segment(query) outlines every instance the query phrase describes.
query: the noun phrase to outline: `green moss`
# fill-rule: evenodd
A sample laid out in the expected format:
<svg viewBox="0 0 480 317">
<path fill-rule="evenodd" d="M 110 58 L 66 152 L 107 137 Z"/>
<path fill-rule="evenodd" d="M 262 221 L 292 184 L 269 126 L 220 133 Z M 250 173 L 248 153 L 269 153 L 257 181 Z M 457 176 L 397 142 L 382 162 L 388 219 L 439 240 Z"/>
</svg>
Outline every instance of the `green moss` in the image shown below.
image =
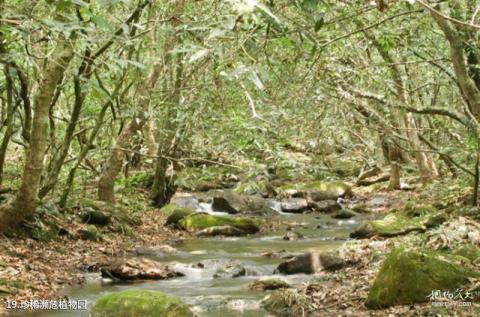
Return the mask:
<svg viewBox="0 0 480 317">
<path fill-rule="evenodd" d="M 452 291 L 468 282 L 468 278 L 476 275 L 476 274 L 446 260 L 438 254 L 428 251 L 417 252 L 404 250 L 399 248 L 392 251 L 384 262 L 371 288 L 365 304 L 369 308 L 381 308 L 399 304 L 410 304 L 424 302 L 429 300 L 427 296 L 433 291 L 439 290 L 443 291 L 448 290 Z"/>
<path fill-rule="evenodd" d="M 120 292 L 113 293 L 102 297 L 95 303 L 90 316 L 95 317 L 156 317 L 160 316 L 165 317 L 189 317 L 194 315 L 188 306 L 179 299 L 165 294 L 161 292 L 145 290 L 137 290 L 133 289 Z"/>
<path fill-rule="evenodd" d="M 344 196 L 342 195 L 352 196 L 353 195 L 350 185 L 340 182 L 332 182 L 314 181 L 311 182 L 301 183 L 292 183 L 281 186 L 278 190 L 280 193 L 284 192 L 288 190 L 296 190 L 300 192 L 314 191 L 325 192 L 330 194 L 333 196 Z"/>
<path fill-rule="evenodd" d="M 28 286 L 24 283 L 19 281 L 14 281 L 1 278 L 0 279 L 0 297 L 4 294 L 17 294 L 19 289 L 23 289 Z"/>
<path fill-rule="evenodd" d="M 434 207 L 431 205 L 418 205 L 418 204 L 414 202 L 411 202 L 407 203 L 404 209 L 404 214 L 408 217 L 418 217 L 430 214 L 436 213 L 438 210 Z"/>
<path fill-rule="evenodd" d="M 464 246 L 463 246 L 453 252 L 454 255 L 462 256 L 462 257 L 467 259 L 472 262 L 475 263 L 478 261 L 480 264 L 480 248 L 474 245 L 469 244 Z"/>
<path fill-rule="evenodd" d="M 370 221 L 362 225 L 351 234 L 351 237 L 356 238 L 364 238 L 374 236 L 389 237 L 401 235 L 415 231 L 422 232 L 430 228 L 437 226 L 446 220 L 446 216 L 442 213 L 430 214 L 426 214 L 422 216 L 412 218 L 400 213 L 395 214 L 390 214 L 381 220 Z"/>
<path fill-rule="evenodd" d="M 247 233 L 255 233 L 259 231 L 259 227 L 256 221 L 252 219 L 244 217 L 234 217 L 218 216 L 206 214 L 192 214 L 180 220 L 179 223 L 182 228 L 188 231 L 193 231 L 202 230 L 210 227 L 219 226 L 231 226 L 239 229 Z"/>
<path fill-rule="evenodd" d="M 335 158 L 335 159 L 329 161 L 327 165 L 328 165 L 331 171 L 336 174 L 340 177 L 352 177 L 356 176 L 360 173 L 361 169 L 358 163 L 354 161 L 348 160 L 343 160 Z"/>
<path fill-rule="evenodd" d="M 102 235 L 94 225 L 88 225 L 86 228 L 79 230 L 79 234 L 82 239 L 87 240 L 93 241 L 97 241 L 102 239 Z"/>
<path fill-rule="evenodd" d="M 161 212 L 167 215 L 168 215 L 168 217 L 166 221 L 166 225 L 174 224 L 178 224 L 179 221 L 185 217 L 195 212 L 194 210 L 187 208 L 181 207 L 175 204 L 168 204 L 160 209 Z"/>
</svg>

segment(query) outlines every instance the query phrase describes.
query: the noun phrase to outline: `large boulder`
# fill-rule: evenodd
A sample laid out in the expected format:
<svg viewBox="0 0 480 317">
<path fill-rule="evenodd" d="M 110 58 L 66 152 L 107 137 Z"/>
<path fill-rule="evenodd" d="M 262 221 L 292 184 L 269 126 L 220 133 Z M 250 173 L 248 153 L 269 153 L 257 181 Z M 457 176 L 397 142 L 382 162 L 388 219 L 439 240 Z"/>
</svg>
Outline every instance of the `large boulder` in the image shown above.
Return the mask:
<svg viewBox="0 0 480 317">
<path fill-rule="evenodd" d="M 245 231 L 229 225 L 225 225 L 223 226 L 215 226 L 206 228 L 200 231 L 195 234 L 197 236 L 203 237 L 214 236 L 239 236 L 244 235 L 247 233 Z"/>
<path fill-rule="evenodd" d="M 203 230 L 211 227 L 226 226 L 230 226 L 240 230 L 248 234 L 252 234 L 259 231 L 259 226 L 256 221 L 250 218 L 244 217 L 238 217 L 220 216 L 212 215 L 201 213 L 196 213 L 183 218 L 179 222 L 180 227 L 188 231 L 193 232 Z"/>
<path fill-rule="evenodd" d="M 146 259 L 131 259 L 127 260 L 121 260 L 101 269 L 102 276 L 112 278 L 118 280 L 163 280 L 183 276 L 183 274 L 172 270 L 166 265 Z"/>
<path fill-rule="evenodd" d="M 231 191 L 216 191 L 213 195 L 212 209 L 216 211 L 229 213 L 230 214 L 252 214 L 267 215 L 272 213 L 272 210 L 264 199 L 260 197 L 250 196 L 241 195 Z"/>
<path fill-rule="evenodd" d="M 188 208 L 192 210 L 200 210 L 201 208 L 200 204 L 199 197 L 194 196 L 190 195 L 177 195 L 179 196 L 174 196 L 170 201 L 171 204 L 174 204 L 180 207 L 184 208 Z"/>
<path fill-rule="evenodd" d="M 329 253 L 306 253 L 301 255 L 296 256 L 291 259 L 280 264 L 275 271 L 276 273 L 285 274 L 313 274 L 321 270 L 334 271 L 342 268 L 347 264 L 344 260 L 333 254 Z"/>
<path fill-rule="evenodd" d="M 105 226 L 110 224 L 111 222 L 111 215 L 99 210 L 96 210 L 90 207 L 86 207 L 82 212 L 80 215 L 81 220 L 83 223 L 101 226 Z"/>
<path fill-rule="evenodd" d="M 178 225 L 178 222 L 185 217 L 191 214 L 195 213 L 195 210 L 189 208 L 181 207 L 175 204 L 168 204 L 161 208 L 160 211 L 168 216 L 165 224 L 168 225 Z"/>
<path fill-rule="evenodd" d="M 443 213 L 436 212 L 438 213 L 427 214 L 417 217 L 409 217 L 404 214 L 396 213 L 387 215 L 384 219 L 369 221 L 363 224 L 350 234 L 350 238 L 369 238 L 374 236 L 385 237 L 390 237 L 402 235 L 412 232 L 423 232 L 429 229 L 437 226 L 443 223 L 447 219 Z"/>
<path fill-rule="evenodd" d="M 394 305 L 407 305 L 415 303 L 425 302 L 429 300 L 428 295 L 435 291 L 450 291 L 453 293 L 458 288 L 467 283 L 469 277 L 480 276 L 480 274 L 469 270 L 462 266 L 448 260 L 450 258 L 447 254 L 435 253 L 427 250 L 419 251 L 408 251 L 400 248 L 394 250 L 388 255 L 381 268 L 369 292 L 365 305 L 369 308 L 382 308 Z"/>
<path fill-rule="evenodd" d="M 132 289 L 108 294 L 98 299 L 91 311 L 90 317 L 160 317 L 193 317 L 194 315 L 188 306 L 181 300 L 175 297 L 156 291 Z"/>
</svg>

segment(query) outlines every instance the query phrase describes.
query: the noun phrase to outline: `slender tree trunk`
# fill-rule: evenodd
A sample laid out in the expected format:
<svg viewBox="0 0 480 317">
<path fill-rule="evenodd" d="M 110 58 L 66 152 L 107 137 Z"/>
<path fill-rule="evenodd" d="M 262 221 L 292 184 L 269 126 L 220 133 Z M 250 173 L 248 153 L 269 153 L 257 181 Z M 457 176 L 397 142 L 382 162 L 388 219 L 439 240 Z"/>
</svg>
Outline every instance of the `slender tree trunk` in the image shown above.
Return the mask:
<svg viewBox="0 0 480 317">
<path fill-rule="evenodd" d="M 10 65 L 6 64 L 4 70 L 6 81 L 6 116 L 5 125 L 6 127 L 0 147 L 0 189 L 3 182 L 3 175 L 6 153 L 7 153 L 8 145 L 13 134 L 14 114 L 13 95 L 12 97 L 13 88 L 13 84 L 12 79 L 10 73 Z"/>
<path fill-rule="evenodd" d="M 102 108 L 99 115 L 95 126 L 91 132 L 89 138 L 79 154 L 74 165 L 70 170 L 61 196 L 59 204 L 61 208 L 64 208 L 66 205 L 68 197 L 72 188 L 75 177 L 76 172 L 78 168 L 83 161 L 87 156 L 91 146 L 95 140 L 102 126 L 107 109 L 110 107 L 110 102 L 107 102 Z"/>
<path fill-rule="evenodd" d="M 69 63 L 74 56 L 72 43 L 65 39 L 60 42 L 56 47 L 43 72 L 43 76 L 38 86 L 36 94 L 34 98 L 34 114 L 32 122 L 32 132 L 30 145 L 26 151 L 24 169 L 20 187 L 12 202 L 5 204 L 0 207 L 0 231 L 17 224 L 24 220 L 28 216 L 35 212 L 38 202 L 38 192 L 41 176 L 43 169 L 43 162 L 48 141 L 49 109 L 56 87 L 60 83 Z"/>
<path fill-rule="evenodd" d="M 130 149 L 130 141 L 133 135 L 138 131 L 140 131 L 147 119 L 145 116 L 143 111 L 140 111 L 121 132 L 117 138 L 115 145 L 107 162 L 106 167 L 101 176 L 98 183 L 98 200 L 110 203 L 115 203 L 114 186 L 115 181 L 122 168 L 125 156 L 125 150 Z"/>
<path fill-rule="evenodd" d="M 461 90 L 463 97 L 470 108 L 470 110 L 477 120 L 480 120 L 480 90 L 476 85 L 474 80 L 470 77 L 464 50 L 464 43 L 461 36 L 455 27 L 447 20 L 436 12 L 431 11 L 431 15 L 444 34 L 450 46 L 450 53 L 451 61 L 455 74 L 457 80 Z M 436 10 L 440 10 L 440 6 L 437 6 Z"/>
<path fill-rule="evenodd" d="M 480 156 L 478 152 L 478 150 L 476 154 L 476 159 L 474 169 L 474 190 L 472 200 L 472 205 L 477 207 L 478 203 L 479 184 L 480 182 L 480 166 L 479 168 L 480 160 Z"/>
<path fill-rule="evenodd" d="M 94 61 L 109 49 L 108 48 L 114 43 L 112 39 L 110 40 L 93 53 L 89 47 L 85 50 L 82 62 L 74 79 L 74 85 L 75 101 L 70 120 L 65 133 L 64 139 L 57 156 L 56 155 L 50 167 L 50 171 L 45 184 L 41 189 L 39 193 L 39 197 L 42 198 L 48 194 L 53 189 L 56 184 L 64 162 L 68 154 L 77 124 L 79 120 L 84 101 L 89 91 L 82 87 L 82 81 L 88 82 L 93 74 Z M 126 21 L 124 25 L 128 26 L 133 23 L 138 21 L 143 10 L 147 6 L 150 1 L 148 0 L 139 4 L 139 5 Z M 124 28 L 123 26 L 114 33 L 116 37 L 124 32 Z M 137 28 L 133 26 L 129 33 L 130 36 L 134 36 Z M 130 58 L 132 53 L 130 49 Z"/>
<path fill-rule="evenodd" d="M 137 112 L 128 125 L 120 133 L 117 138 L 105 168 L 98 182 L 98 199 L 110 203 L 115 203 L 114 188 L 114 183 L 122 168 L 126 150 L 130 149 L 130 141 L 132 137 L 136 132 L 141 130 L 148 118 L 146 111 L 148 109 L 150 98 L 150 94 L 155 86 L 163 66 L 161 62 L 156 62 L 153 67 L 151 72 L 146 81 L 141 87 L 139 94 L 139 103 L 140 105 Z"/>
<path fill-rule="evenodd" d="M 57 182 L 60 172 L 66 157 L 67 157 L 74 134 L 80 115 L 83 103 L 86 96 L 86 92 L 82 92 L 82 90 L 79 76 L 77 75 L 74 79 L 75 100 L 72 112 L 65 134 L 64 139 L 56 156 L 54 156 L 52 163 L 50 166 L 48 175 L 44 186 L 39 190 L 39 198 L 41 199 L 47 195 L 54 187 Z M 86 79 L 88 80 L 90 76 Z"/>
</svg>

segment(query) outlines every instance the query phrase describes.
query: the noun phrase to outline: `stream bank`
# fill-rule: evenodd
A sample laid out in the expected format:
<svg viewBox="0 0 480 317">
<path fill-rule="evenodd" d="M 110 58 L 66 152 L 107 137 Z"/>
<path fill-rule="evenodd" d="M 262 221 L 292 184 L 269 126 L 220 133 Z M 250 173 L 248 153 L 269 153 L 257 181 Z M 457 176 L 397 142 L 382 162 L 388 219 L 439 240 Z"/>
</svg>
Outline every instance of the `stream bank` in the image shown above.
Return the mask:
<svg viewBox="0 0 480 317">
<path fill-rule="evenodd" d="M 394 209 L 408 209 L 408 200 L 422 195 L 416 193 L 375 191 L 357 194 L 356 199 L 339 199 L 344 208 L 358 209 L 357 204 L 369 209 L 371 213 L 357 213 L 350 219 L 334 219 L 335 213 L 310 212 L 304 213 L 285 212 L 281 210 L 281 200 L 267 199 L 272 209 L 261 226 L 259 233 L 232 237 L 199 237 L 192 233 L 164 226 L 166 215 L 156 210 L 144 214 L 144 224 L 136 229 L 136 235 L 140 240 L 116 243 L 105 236 L 103 243 L 80 240 L 90 247 L 90 257 L 80 259 L 82 265 L 76 267 L 76 273 L 83 282 L 81 286 L 67 287 L 61 293 L 69 298 L 87 300 L 90 308 L 102 296 L 130 289 L 159 291 L 179 298 L 190 306 L 194 313 L 202 317 L 231 316 L 297 316 L 299 309 L 308 309 L 310 316 L 383 316 L 390 314 L 405 316 L 435 311 L 445 313 L 442 309 L 433 310 L 430 303 L 416 304 L 413 312 L 410 305 L 395 306 L 378 310 L 370 310 L 363 306 L 385 256 L 397 245 L 416 247 L 425 238 L 419 230 L 406 235 L 393 235 L 386 239 L 376 235 L 374 239 L 351 240 L 350 236 L 364 224 L 382 219 Z M 99 267 L 109 264 L 116 258 L 146 258 L 157 262 L 184 276 L 160 281 L 122 282 L 100 277 Z M 321 254 L 333 251 L 348 264 L 335 271 L 323 270 L 285 275 L 278 273 L 279 264 L 288 262 L 293 256 L 305 254 Z M 177 205 L 194 207 L 201 214 L 223 217 L 239 217 L 223 211 L 214 210 L 211 200 L 205 199 L 204 194 L 179 193 L 173 200 Z M 251 288 L 252 284 L 271 279 L 278 279 L 289 285 L 289 289 L 271 292 Z M 284 314 L 275 307 L 265 307 L 265 297 L 281 295 L 280 301 L 288 297 L 290 301 Z M 28 315 L 34 317 L 54 316 L 71 316 L 72 312 L 64 311 L 52 312 L 38 311 Z M 437 228 L 432 228 L 430 233 L 439 234 L 448 229 L 449 222 Z M 475 316 L 476 311 L 463 309 L 459 316 Z M 88 317 L 89 311 L 79 311 L 75 315 Z M 89 270 L 94 272 L 80 274 L 79 270 L 84 271 Z M 296 298 L 301 305 L 295 307 Z M 424 209 L 412 208 L 417 211 Z"/>
</svg>

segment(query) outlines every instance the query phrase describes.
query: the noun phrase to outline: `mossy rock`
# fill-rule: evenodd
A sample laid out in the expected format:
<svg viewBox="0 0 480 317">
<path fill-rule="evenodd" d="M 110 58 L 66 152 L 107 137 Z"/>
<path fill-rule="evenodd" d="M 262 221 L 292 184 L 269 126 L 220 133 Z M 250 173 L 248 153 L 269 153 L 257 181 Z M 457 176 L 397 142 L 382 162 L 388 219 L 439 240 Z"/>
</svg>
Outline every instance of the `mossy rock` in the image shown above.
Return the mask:
<svg viewBox="0 0 480 317">
<path fill-rule="evenodd" d="M 179 221 L 179 225 L 185 230 L 192 232 L 193 231 L 203 230 L 210 227 L 226 226 L 230 226 L 241 230 L 246 233 L 255 233 L 259 231 L 259 227 L 258 222 L 250 218 L 242 217 L 232 217 L 211 215 L 202 213 L 197 213 L 185 217 Z"/>
<path fill-rule="evenodd" d="M 468 283 L 468 278 L 473 277 L 480 274 L 468 270 L 457 264 L 447 261 L 445 256 L 428 251 L 408 251 L 400 248 L 394 250 L 388 255 L 381 268 L 369 293 L 365 303 L 366 307 L 374 309 L 389 307 L 395 305 L 405 305 L 424 302 L 429 300 L 427 296 L 433 291 L 453 291 L 457 288 Z"/>
<path fill-rule="evenodd" d="M 94 241 L 98 241 L 102 239 L 102 235 L 95 225 L 89 225 L 84 228 L 79 230 L 79 234 L 81 239 L 86 240 Z"/>
<path fill-rule="evenodd" d="M 99 211 L 106 217 L 111 218 L 110 224 L 113 225 L 118 224 L 118 223 L 131 225 L 133 226 L 142 224 L 139 215 L 135 213 L 130 209 L 126 206 L 119 204 L 111 204 L 106 202 L 94 200 L 86 198 L 82 198 L 79 202 L 79 206 L 81 210 L 85 210 L 89 212 L 95 211 Z"/>
<path fill-rule="evenodd" d="M 189 215 L 195 213 L 195 211 L 189 208 L 187 208 L 181 207 L 175 204 L 168 204 L 160 209 L 161 212 L 168 216 L 165 224 L 168 225 L 175 224 L 176 226 L 180 220 Z"/>
<path fill-rule="evenodd" d="M 225 226 L 217 226 L 209 227 L 200 231 L 196 233 L 196 236 L 241 236 L 246 234 L 246 232 L 235 227 L 234 227 L 227 225 Z"/>
<path fill-rule="evenodd" d="M 298 191 L 297 196 L 305 196 L 308 194 L 320 196 L 323 196 L 316 200 L 315 197 L 311 197 L 313 201 L 325 200 L 332 199 L 336 199 L 339 197 L 353 197 L 353 192 L 351 186 L 345 183 L 341 182 L 334 182 L 312 181 L 312 182 L 288 184 L 281 186 L 278 190 L 279 194 L 285 196 L 286 193 L 294 191 Z"/>
<path fill-rule="evenodd" d="M 291 289 L 284 289 L 275 291 L 268 295 L 263 299 L 261 303 L 264 309 L 276 315 L 281 316 L 304 316 L 305 314 L 314 310 L 312 306 L 311 301 L 306 295 L 302 294 L 295 290 Z"/>
<path fill-rule="evenodd" d="M 380 220 L 369 221 L 363 224 L 350 234 L 350 238 L 369 238 L 373 236 L 386 237 L 390 237 L 402 235 L 412 232 L 422 232 L 435 227 L 447 220 L 445 214 L 438 212 L 434 214 L 428 214 L 418 217 L 412 218 L 400 213 L 389 214 L 384 219 Z"/>
<path fill-rule="evenodd" d="M 156 291 L 131 289 L 106 295 L 97 300 L 91 312 L 90 317 L 160 317 L 193 317 L 193 314 L 188 306 L 181 300 L 175 297 Z"/>
</svg>

